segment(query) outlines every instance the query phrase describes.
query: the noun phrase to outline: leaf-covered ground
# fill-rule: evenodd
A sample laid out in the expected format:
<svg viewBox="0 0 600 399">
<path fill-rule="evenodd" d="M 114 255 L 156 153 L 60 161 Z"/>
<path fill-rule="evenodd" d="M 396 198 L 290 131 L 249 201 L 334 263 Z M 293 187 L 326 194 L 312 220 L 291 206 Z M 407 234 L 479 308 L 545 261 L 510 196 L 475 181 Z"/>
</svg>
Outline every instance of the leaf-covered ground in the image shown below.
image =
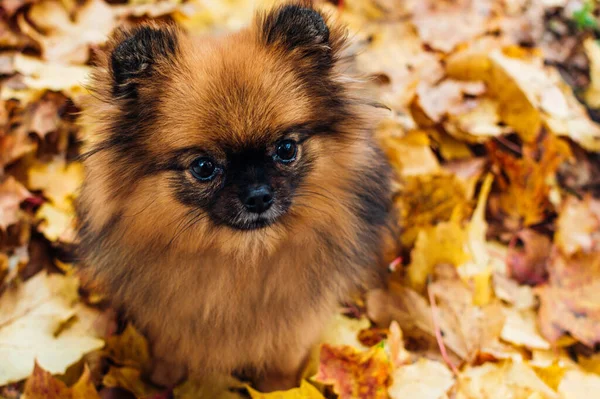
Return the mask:
<svg viewBox="0 0 600 399">
<path fill-rule="evenodd" d="M 224 32 L 246 25 L 254 8 L 274 1 L 260 0 L 119 1 L 89 0 L 1 0 L 0 15 L 0 398 L 28 398 L 251 398 L 534 399 L 586 399 L 600 395 L 600 196 L 600 124 L 600 71 L 599 20 L 595 2 L 559 0 L 357 0 L 322 2 L 322 6 L 349 25 L 358 70 L 390 112 L 376 132 L 398 175 L 396 205 L 401 216 L 403 252 L 390 266 L 390 289 L 374 291 L 339 311 L 316 348 L 300 388 L 266 396 L 227 376 L 201 385 L 189 380 L 169 392 L 150 385 L 143 377 L 152 361 L 146 340 L 130 325 L 113 313 L 99 290 L 76 268 L 73 204 L 83 173 L 77 157 L 85 143 L 87 126 L 80 126 L 77 119 L 88 93 L 84 88 L 95 53 L 116 25 L 148 19 L 174 20 L 194 34 Z"/>
</svg>

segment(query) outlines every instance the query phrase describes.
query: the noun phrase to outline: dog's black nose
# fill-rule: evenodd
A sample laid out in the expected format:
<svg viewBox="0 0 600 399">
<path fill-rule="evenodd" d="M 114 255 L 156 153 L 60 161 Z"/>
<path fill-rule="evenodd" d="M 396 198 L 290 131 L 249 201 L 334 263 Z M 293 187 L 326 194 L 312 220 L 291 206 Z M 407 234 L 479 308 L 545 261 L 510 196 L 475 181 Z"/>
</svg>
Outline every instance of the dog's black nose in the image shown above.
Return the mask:
<svg viewBox="0 0 600 399">
<path fill-rule="evenodd" d="M 267 185 L 264 184 L 260 185 L 253 185 L 248 187 L 245 192 L 241 197 L 242 202 L 248 211 L 254 213 L 262 213 L 269 209 L 273 202 L 273 193 L 272 189 Z"/>
</svg>

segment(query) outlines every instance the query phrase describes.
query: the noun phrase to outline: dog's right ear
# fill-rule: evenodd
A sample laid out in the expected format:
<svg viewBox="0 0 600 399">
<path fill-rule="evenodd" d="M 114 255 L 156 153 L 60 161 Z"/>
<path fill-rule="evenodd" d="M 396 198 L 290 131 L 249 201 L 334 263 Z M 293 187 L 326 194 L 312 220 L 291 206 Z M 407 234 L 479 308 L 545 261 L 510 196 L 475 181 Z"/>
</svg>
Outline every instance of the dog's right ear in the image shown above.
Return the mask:
<svg viewBox="0 0 600 399">
<path fill-rule="evenodd" d="M 158 69 L 167 63 L 179 50 L 179 41 L 181 33 L 174 25 L 144 24 L 130 28 L 122 28 L 117 30 L 111 38 L 109 48 L 109 71 L 112 82 L 112 95 L 118 98 L 131 99 L 137 98 L 139 86 L 144 84 L 144 80 L 159 78 Z"/>
</svg>

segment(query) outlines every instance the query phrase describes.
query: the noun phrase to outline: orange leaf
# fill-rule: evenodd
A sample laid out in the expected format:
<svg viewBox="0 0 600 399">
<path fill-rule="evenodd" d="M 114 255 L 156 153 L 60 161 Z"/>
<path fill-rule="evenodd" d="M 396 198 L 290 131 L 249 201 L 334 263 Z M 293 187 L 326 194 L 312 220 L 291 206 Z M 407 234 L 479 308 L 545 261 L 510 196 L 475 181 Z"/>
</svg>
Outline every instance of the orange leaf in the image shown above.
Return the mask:
<svg viewBox="0 0 600 399">
<path fill-rule="evenodd" d="M 390 376 L 392 369 L 391 364 L 382 346 L 376 346 L 365 352 L 361 352 L 349 346 L 342 346 L 336 347 L 325 344 L 321 348 L 319 370 L 313 380 L 329 385 L 333 385 L 334 391 L 343 399 L 357 398 L 362 399 L 388 399 L 387 388 L 391 384 Z"/>
<path fill-rule="evenodd" d="M 101 399 L 93 383 L 90 379 L 90 374 L 89 370 L 86 366 L 82 375 L 78 381 L 70 388 L 63 382 L 53 377 L 52 374 L 41 368 L 36 361 L 32 375 L 28 379 L 25 384 L 24 395 L 27 399 Z"/>
</svg>

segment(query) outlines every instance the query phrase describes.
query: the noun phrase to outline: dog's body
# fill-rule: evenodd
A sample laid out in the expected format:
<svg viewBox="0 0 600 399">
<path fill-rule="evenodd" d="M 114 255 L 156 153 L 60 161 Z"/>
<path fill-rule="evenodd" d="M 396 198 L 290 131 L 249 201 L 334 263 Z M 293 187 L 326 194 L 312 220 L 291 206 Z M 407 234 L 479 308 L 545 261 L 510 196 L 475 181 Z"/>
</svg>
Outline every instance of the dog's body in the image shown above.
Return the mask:
<svg viewBox="0 0 600 399">
<path fill-rule="evenodd" d="M 337 304 L 359 288 L 376 282 L 380 273 L 385 242 L 390 238 L 390 170 L 372 136 L 372 107 L 352 93 L 348 81 L 337 72 L 338 57 L 345 40 L 342 29 L 329 25 L 316 10 L 298 4 L 280 7 L 257 18 L 252 27 L 227 37 L 196 43 L 171 26 L 145 25 L 116 33 L 96 73 L 93 87 L 98 101 L 90 107 L 85 116 L 95 126 L 91 149 L 85 160 L 86 176 L 78 207 L 82 254 L 93 273 L 105 283 L 115 306 L 123 308 L 152 342 L 154 354 L 165 368 L 154 376 L 182 377 L 184 372 L 202 377 L 214 372 L 253 371 L 264 389 L 288 387 L 297 382 L 298 369 Z"/>
</svg>

